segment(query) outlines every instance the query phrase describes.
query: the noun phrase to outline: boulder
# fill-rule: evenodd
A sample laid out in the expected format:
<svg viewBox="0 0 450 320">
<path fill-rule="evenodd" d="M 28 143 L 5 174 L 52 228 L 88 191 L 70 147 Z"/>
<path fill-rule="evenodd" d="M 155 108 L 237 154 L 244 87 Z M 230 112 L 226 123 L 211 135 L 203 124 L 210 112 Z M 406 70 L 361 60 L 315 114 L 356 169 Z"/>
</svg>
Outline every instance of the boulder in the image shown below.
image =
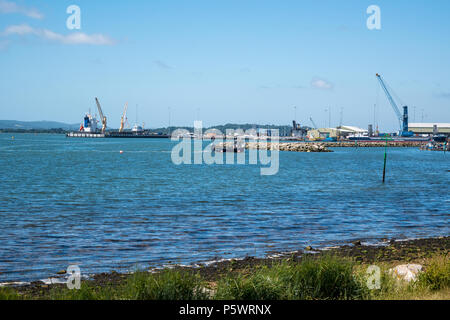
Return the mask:
<svg viewBox="0 0 450 320">
<path fill-rule="evenodd" d="M 405 264 L 403 265 L 399 265 L 394 268 L 389 269 L 389 272 L 394 276 L 399 279 L 400 279 L 404 280 L 408 282 L 416 280 L 418 275 L 422 270 L 422 265 L 418 264 Z"/>
</svg>

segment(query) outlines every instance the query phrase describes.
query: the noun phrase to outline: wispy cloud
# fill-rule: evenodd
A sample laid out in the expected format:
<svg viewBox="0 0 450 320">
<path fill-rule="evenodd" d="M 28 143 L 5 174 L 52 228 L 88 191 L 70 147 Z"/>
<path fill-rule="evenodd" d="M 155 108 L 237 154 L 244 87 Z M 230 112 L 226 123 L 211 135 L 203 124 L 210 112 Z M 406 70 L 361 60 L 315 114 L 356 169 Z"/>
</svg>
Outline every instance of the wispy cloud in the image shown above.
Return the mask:
<svg viewBox="0 0 450 320">
<path fill-rule="evenodd" d="M 311 80 L 311 86 L 314 88 L 325 90 L 332 90 L 334 86 L 332 83 L 324 79 L 318 78 L 316 77 Z"/>
<path fill-rule="evenodd" d="M 0 43 L 0 51 L 1 51 L 5 50 L 8 46 L 9 45 L 9 41 L 7 40 L 1 40 Z"/>
<path fill-rule="evenodd" d="M 450 99 L 450 91 L 446 92 L 441 92 L 435 95 L 440 98 Z"/>
<path fill-rule="evenodd" d="M 37 29 L 33 28 L 25 24 L 20 25 L 13 25 L 6 28 L 2 34 L 5 36 L 14 35 L 24 36 L 27 35 L 33 35 L 48 41 L 56 42 L 64 44 L 68 44 L 75 45 L 79 44 L 102 45 L 111 45 L 115 43 L 113 39 L 101 34 L 93 34 L 89 35 L 81 32 L 76 32 L 65 35 L 57 33 L 47 29 Z"/>
<path fill-rule="evenodd" d="M 155 60 L 154 62 L 159 68 L 169 70 L 167 69 L 172 69 L 172 67 L 163 61 L 159 60 Z"/>
<path fill-rule="evenodd" d="M 42 37 L 48 40 L 54 41 L 66 44 L 79 44 L 102 45 L 110 45 L 115 44 L 113 40 L 106 36 L 101 34 L 93 34 L 89 35 L 81 32 L 77 32 L 66 35 L 59 34 L 49 30 L 44 29 L 39 33 Z"/>
<path fill-rule="evenodd" d="M 21 24 L 23 25 L 12 25 L 7 27 L 3 33 L 3 35 L 7 36 L 10 35 L 20 35 L 35 34 L 36 32 L 33 28 L 25 24 Z"/>
<path fill-rule="evenodd" d="M 35 19 L 41 19 L 45 16 L 44 15 L 34 8 L 30 8 L 23 6 L 19 5 L 14 2 L 9 1 L 5 0 L 0 0 L 0 13 L 6 14 L 15 13 L 22 14 Z"/>
</svg>

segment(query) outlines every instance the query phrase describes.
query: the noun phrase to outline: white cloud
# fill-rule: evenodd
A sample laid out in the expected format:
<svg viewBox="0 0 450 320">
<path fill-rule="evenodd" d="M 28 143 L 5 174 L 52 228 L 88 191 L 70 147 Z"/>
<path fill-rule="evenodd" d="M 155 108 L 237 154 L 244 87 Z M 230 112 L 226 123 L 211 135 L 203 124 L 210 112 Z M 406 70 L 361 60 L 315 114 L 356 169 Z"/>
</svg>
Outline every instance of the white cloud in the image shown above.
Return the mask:
<svg viewBox="0 0 450 320">
<path fill-rule="evenodd" d="M 101 34 L 94 34 L 90 35 L 80 32 L 71 33 L 66 35 L 59 34 L 49 30 L 44 29 L 40 32 L 40 36 L 50 41 L 54 41 L 66 44 L 80 44 L 103 45 L 110 45 L 115 44 L 113 40 L 106 36 Z"/>
<path fill-rule="evenodd" d="M 14 25 L 7 27 L 3 33 L 4 36 L 13 35 L 17 35 L 22 36 L 31 34 L 43 39 L 50 41 L 57 42 L 65 44 L 72 44 L 74 45 L 79 44 L 102 45 L 111 45 L 115 43 L 113 39 L 101 34 L 92 34 L 90 35 L 80 32 L 71 33 L 66 35 L 60 34 L 47 29 L 35 29 L 25 24 L 20 25 Z"/>
<path fill-rule="evenodd" d="M 21 24 L 23 25 L 16 25 L 8 26 L 3 33 L 3 35 L 19 35 L 34 34 L 36 31 L 31 27 L 25 24 Z"/>
<path fill-rule="evenodd" d="M 168 65 L 168 64 L 163 61 L 159 60 L 155 60 L 154 62 L 159 68 L 164 69 L 171 69 L 172 67 Z"/>
<path fill-rule="evenodd" d="M 22 14 L 35 19 L 41 19 L 45 16 L 44 15 L 34 8 L 30 8 L 18 5 L 14 2 L 9 1 L 5 0 L 0 0 L 0 13 L 8 14 L 11 13 L 17 13 Z"/>
<path fill-rule="evenodd" d="M 315 88 L 325 90 L 329 90 L 333 89 L 334 85 L 330 82 L 324 79 L 318 78 L 313 78 L 311 82 L 311 86 Z"/>
</svg>

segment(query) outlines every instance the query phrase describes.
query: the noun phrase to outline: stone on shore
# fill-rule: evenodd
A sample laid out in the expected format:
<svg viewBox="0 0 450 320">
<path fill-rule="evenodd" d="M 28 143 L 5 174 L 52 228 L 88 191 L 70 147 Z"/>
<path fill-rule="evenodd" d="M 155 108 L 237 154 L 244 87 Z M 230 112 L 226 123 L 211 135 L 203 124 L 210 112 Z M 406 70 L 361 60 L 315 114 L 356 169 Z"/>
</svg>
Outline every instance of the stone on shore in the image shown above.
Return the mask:
<svg viewBox="0 0 450 320">
<path fill-rule="evenodd" d="M 416 280 L 418 275 L 422 270 L 422 265 L 416 264 L 405 264 L 403 265 L 399 265 L 394 268 L 391 268 L 389 271 L 392 275 L 399 279 L 402 279 L 408 282 Z"/>
</svg>

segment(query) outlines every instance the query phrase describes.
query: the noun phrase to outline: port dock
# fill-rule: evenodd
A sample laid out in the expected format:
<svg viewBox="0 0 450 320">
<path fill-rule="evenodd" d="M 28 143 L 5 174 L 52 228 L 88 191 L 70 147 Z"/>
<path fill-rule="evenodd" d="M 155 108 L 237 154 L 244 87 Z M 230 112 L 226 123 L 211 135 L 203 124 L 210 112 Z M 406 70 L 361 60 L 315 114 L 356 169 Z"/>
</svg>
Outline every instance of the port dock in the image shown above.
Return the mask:
<svg viewBox="0 0 450 320">
<path fill-rule="evenodd" d="M 144 132 L 121 132 L 115 131 L 102 133 L 100 132 L 83 132 L 70 132 L 66 134 L 66 137 L 83 138 L 170 138 L 170 135 L 158 134 L 153 133 L 142 131 Z"/>
<path fill-rule="evenodd" d="M 66 134 L 66 137 L 70 137 L 87 138 L 104 138 L 105 136 L 105 134 L 101 133 L 81 132 L 70 132 Z"/>
</svg>

